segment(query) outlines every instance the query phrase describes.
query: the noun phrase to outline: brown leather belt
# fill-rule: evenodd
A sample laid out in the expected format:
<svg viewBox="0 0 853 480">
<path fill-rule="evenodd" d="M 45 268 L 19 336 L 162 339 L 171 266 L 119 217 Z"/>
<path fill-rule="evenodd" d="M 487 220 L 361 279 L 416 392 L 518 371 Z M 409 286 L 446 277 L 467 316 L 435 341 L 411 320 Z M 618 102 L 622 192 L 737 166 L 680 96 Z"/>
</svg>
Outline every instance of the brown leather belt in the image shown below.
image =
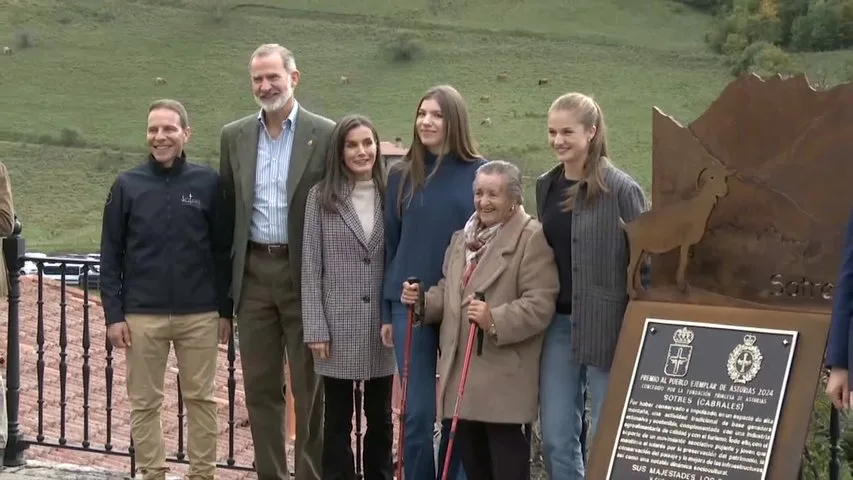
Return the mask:
<svg viewBox="0 0 853 480">
<path fill-rule="evenodd" d="M 262 252 L 272 256 L 287 255 L 289 251 L 287 244 L 267 244 L 255 242 L 250 240 L 248 243 L 249 249 Z"/>
</svg>

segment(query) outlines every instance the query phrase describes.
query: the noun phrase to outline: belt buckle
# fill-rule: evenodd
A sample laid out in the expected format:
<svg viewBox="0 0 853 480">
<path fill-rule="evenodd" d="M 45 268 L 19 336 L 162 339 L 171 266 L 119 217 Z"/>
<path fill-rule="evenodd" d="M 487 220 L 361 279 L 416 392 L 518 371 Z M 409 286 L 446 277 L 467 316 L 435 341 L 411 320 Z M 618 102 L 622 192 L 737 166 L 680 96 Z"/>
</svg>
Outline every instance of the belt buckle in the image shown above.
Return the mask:
<svg viewBox="0 0 853 480">
<path fill-rule="evenodd" d="M 266 248 L 268 255 L 273 256 L 275 252 L 276 253 L 280 251 L 281 249 L 285 248 L 285 244 L 268 244 L 267 243 Z"/>
</svg>

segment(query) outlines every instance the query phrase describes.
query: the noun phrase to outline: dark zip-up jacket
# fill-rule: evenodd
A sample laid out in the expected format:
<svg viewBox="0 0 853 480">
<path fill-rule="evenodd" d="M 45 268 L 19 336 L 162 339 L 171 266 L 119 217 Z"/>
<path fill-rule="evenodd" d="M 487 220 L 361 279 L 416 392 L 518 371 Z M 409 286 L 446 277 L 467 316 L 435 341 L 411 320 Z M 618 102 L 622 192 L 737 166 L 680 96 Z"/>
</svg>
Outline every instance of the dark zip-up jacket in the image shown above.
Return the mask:
<svg viewBox="0 0 853 480">
<path fill-rule="evenodd" d="M 223 197 L 218 173 L 209 167 L 188 163 L 183 153 L 170 168 L 166 168 L 149 156 L 146 164 L 119 174 L 108 194 L 104 208 L 101 245 L 101 263 L 100 282 L 103 307 L 107 325 L 125 321 L 125 314 L 187 314 L 217 311 L 222 318 L 233 318 L 233 304 L 228 295 L 231 276 L 230 252 L 233 233 L 221 216 Z"/>
</svg>

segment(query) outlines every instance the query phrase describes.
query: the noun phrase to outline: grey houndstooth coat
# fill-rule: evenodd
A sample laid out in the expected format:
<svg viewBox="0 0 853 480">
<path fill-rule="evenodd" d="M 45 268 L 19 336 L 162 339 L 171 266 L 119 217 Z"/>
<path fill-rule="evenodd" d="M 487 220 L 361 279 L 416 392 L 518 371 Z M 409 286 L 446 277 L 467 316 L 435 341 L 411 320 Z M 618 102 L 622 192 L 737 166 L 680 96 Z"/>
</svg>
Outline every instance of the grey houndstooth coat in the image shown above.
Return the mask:
<svg viewBox="0 0 853 480">
<path fill-rule="evenodd" d="M 316 185 L 308 193 L 303 241 L 302 283 L 301 287 L 304 342 L 309 343 L 330 341 L 330 356 L 326 359 L 313 358 L 316 374 L 342 379 L 363 380 L 394 374 L 396 367 L 393 350 L 382 345 L 380 337 L 380 323 L 381 288 L 384 271 L 384 223 L 378 191 L 374 208 L 374 224 L 371 238 L 367 240 L 355 209 L 348 197 L 339 207 L 339 212 L 328 212 L 318 202 L 318 189 Z"/>
</svg>

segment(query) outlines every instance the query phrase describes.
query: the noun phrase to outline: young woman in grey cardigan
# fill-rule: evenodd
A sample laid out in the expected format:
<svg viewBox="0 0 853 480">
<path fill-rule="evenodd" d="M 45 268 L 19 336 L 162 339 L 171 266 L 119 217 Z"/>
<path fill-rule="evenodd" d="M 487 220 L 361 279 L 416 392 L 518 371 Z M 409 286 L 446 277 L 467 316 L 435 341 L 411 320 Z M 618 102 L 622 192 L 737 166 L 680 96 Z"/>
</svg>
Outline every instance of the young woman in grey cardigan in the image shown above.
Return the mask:
<svg viewBox="0 0 853 480">
<path fill-rule="evenodd" d="M 380 297 L 384 270 L 383 172 L 376 130 L 366 117 L 352 115 L 343 118 L 334 129 L 324 178 L 309 191 L 306 205 L 302 270 L 302 307 L 305 342 L 313 352 L 315 372 L 322 376 L 325 390 L 323 465 L 323 478 L 355 478 L 354 458 L 351 446 L 352 421 L 354 410 L 354 381 L 364 381 L 364 411 L 367 425 L 363 457 L 365 479 L 393 479 L 392 451 L 393 435 L 391 404 L 395 361 L 390 327 L 381 335 L 380 302 L 372 301 Z"/>
<path fill-rule="evenodd" d="M 600 106 L 589 96 L 579 93 L 568 93 L 553 101 L 548 113 L 548 133 L 550 146 L 555 151 L 559 164 L 538 178 L 536 185 L 537 210 L 546 238 L 554 251 L 560 280 L 555 319 L 546 332 L 540 367 L 540 410 L 545 464 L 550 478 L 565 480 L 583 480 L 585 468 L 581 451 L 582 413 L 584 409 L 584 389 L 589 391 L 591 403 L 591 425 L 589 439 L 593 438 L 607 386 L 610 368 L 628 300 L 626 282 L 629 249 L 625 234 L 620 226 L 619 219 L 629 222 L 647 209 L 646 197 L 636 181 L 609 162 L 604 119 Z"/>
</svg>

